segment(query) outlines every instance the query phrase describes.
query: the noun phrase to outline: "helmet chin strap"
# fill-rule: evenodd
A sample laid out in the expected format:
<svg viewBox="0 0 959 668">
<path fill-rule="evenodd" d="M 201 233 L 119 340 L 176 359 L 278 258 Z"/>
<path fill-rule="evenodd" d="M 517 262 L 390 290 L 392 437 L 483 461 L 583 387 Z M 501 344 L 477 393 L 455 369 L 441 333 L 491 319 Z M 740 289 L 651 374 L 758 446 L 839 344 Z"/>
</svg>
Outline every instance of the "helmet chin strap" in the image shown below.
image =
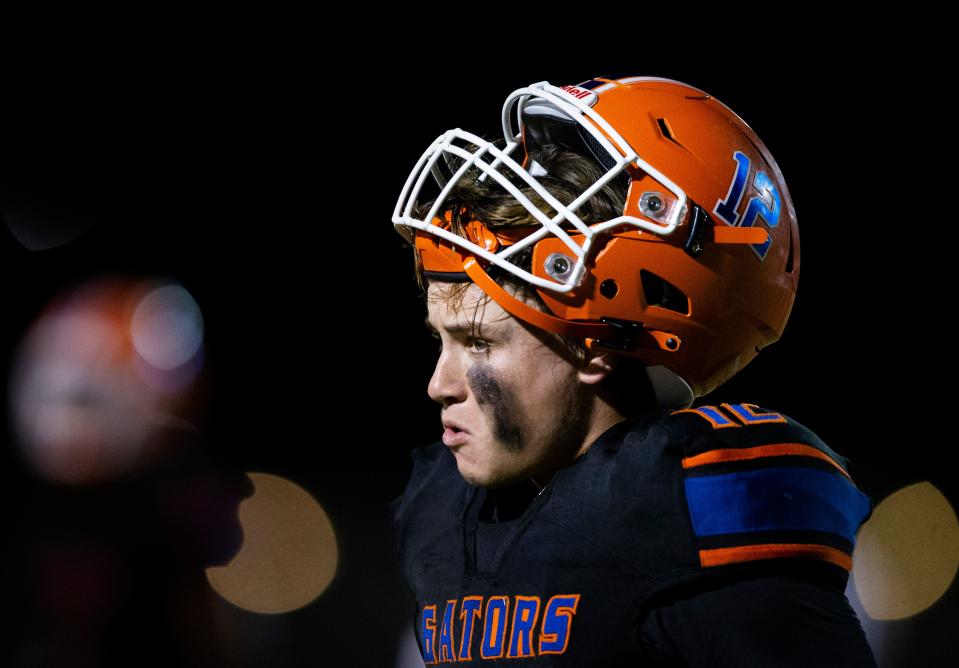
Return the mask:
<svg viewBox="0 0 959 668">
<path fill-rule="evenodd" d="M 639 323 L 607 319 L 603 322 L 578 322 L 561 319 L 532 307 L 511 295 L 492 279 L 480 265 L 473 255 L 462 262 L 467 276 L 501 307 L 515 317 L 541 329 L 563 335 L 584 339 L 588 350 L 604 349 L 616 352 L 623 352 L 637 348 L 656 349 L 664 351 L 674 351 L 681 347 L 682 341 L 672 333 L 658 330 L 647 329 Z"/>
<path fill-rule="evenodd" d="M 500 306 L 515 317 L 541 329 L 563 335 L 579 338 L 587 338 L 603 340 L 614 338 L 616 333 L 612 326 L 602 323 L 592 323 L 572 322 L 550 315 L 532 307 L 511 295 L 493 280 L 480 266 L 474 257 L 468 257 L 463 264 L 463 268 L 472 281 Z"/>
</svg>

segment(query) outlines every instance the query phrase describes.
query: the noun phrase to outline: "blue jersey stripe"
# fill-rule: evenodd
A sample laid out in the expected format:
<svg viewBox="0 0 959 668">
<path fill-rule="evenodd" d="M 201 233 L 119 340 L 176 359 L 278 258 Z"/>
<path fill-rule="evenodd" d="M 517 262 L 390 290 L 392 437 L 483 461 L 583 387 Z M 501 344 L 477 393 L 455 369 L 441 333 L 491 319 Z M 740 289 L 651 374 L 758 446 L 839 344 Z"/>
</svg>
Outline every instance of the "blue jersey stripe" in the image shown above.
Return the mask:
<svg viewBox="0 0 959 668">
<path fill-rule="evenodd" d="M 720 475 L 689 477 L 685 480 L 686 495 L 696 536 L 702 536 L 771 530 L 817 530 L 835 533 L 854 543 L 856 532 L 870 510 L 871 503 L 868 497 L 842 476 L 829 472 L 797 467 L 780 467 Z"/>
</svg>

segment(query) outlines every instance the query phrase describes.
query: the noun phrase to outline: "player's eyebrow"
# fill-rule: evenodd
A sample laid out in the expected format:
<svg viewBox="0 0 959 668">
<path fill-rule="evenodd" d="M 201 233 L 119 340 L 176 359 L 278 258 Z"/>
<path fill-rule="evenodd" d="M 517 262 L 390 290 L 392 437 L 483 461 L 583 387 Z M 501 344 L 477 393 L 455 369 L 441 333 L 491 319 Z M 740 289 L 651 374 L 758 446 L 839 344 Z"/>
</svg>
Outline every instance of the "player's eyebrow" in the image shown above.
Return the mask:
<svg viewBox="0 0 959 668">
<path fill-rule="evenodd" d="M 462 323 L 459 323 L 448 326 L 443 328 L 450 333 L 458 333 L 466 331 L 471 331 L 472 327 L 468 324 Z M 436 334 L 436 329 L 430 321 L 429 316 L 425 316 L 424 323 L 427 329 Z"/>
<path fill-rule="evenodd" d="M 477 326 L 474 330 L 474 326 L 468 323 L 455 323 L 448 325 L 444 325 L 444 330 L 452 334 L 456 334 L 466 332 L 480 332 L 480 326 Z M 481 328 L 491 334 L 495 334 L 499 332 L 499 328 L 496 323 L 487 323 Z M 424 319 L 424 324 L 430 332 L 437 333 L 436 329 L 430 321 L 428 314 Z"/>
</svg>

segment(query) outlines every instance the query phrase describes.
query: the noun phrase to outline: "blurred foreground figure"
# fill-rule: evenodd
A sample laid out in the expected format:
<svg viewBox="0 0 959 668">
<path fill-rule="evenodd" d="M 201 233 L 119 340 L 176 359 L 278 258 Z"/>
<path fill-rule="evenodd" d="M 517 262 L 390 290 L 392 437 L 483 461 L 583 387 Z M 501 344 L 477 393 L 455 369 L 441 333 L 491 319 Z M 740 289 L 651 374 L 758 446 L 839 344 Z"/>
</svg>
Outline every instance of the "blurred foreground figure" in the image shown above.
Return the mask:
<svg viewBox="0 0 959 668">
<path fill-rule="evenodd" d="M 27 332 L 15 357 L 10 385 L 10 404 L 16 449 L 28 478 L 16 498 L 20 524 L 12 542 L 15 552 L 15 579 L 22 589 L 13 666 L 229 665 L 211 610 L 205 567 L 227 563 L 239 547 L 243 536 L 237 518 L 238 502 L 252 490 L 242 473 L 226 473 L 204 451 L 203 435 L 193 422 L 199 414 L 197 380 L 202 364 L 202 319 L 191 295 L 175 282 L 107 278 L 67 291 L 48 306 Z"/>
<path fill-rule="evenodd" d="M 710 94 L 679 82 L 653 77 L 599 78 L 559 88 L 544 81 L 513 91 L 502 108 L 503 142 L 494 143 L 457 128 L 444 133 L 424 153 L 405 182 L 392 222 L 413 248 L 416 277 L 426 296 L 427 324 L 440 348 L 427 394 L 441 406 L 442 440 L 414 451 L 412 478 L 392 508 L 402 568 L 418 603 L 414 621 L 424 662 L 537 666 L 875 666 L 875 660 L 845 592 L 857 532 L 873 506 L 849 474 L 849 461 L 785 413 L 750 403 L 696 404 L 780 338 L 792 308 L 799 276 L 799 237 L 796 216 L 785 181 L 769 150 L 742 119 Z"/>
<path fill-rule="evenodd" d="M 174 414 L 173 410 L 189 410 L 194 394 L 189 386 L 202 364 L 202 319 L 193 299 L 180 285 L 115 280 L 101 280 L 66 293 L 49 306 L 29 331 L 17 356 L 11 395 L 19 450 L 28 466 L 40 477 L 68 484 L 88 484 L 114 479 L 150 465 L 163 452 L 164 440 L 155 437 L 166 428 L 193 430 L 192 424 Z"/>
</svg>

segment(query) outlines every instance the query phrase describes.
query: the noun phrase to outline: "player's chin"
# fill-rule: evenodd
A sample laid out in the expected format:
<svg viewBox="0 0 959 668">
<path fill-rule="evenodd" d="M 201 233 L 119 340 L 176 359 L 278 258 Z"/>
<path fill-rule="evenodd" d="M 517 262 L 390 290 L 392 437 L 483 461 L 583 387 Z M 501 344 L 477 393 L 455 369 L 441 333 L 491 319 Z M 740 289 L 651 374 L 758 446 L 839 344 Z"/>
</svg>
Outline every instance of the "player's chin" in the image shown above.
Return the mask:
<svg viewBox="0 0 959 668">
<path fill-rule="evenodd" d="M 469 484 L 473 486 L 486 486 L 485 483 L 487 477 L 468 463 L 464 462 L 463 459 L 457 456 L 457 467 L 462 478 Z"/>
<path fill-rule="evenodd" d="M 457 456 L 457 466 L 460 474 L 467 483 L 473 486 L 482 487 L 490 487 L 495 485 L 496 481 L 496 475 L 489 471 L 464 458 Z"/>
<path fill-rule="evenodd" d="M 467 484 L 474 487 L 487 487 L 483 483 L 482 479 L 475 478 L 470 476 L 462 476 Z"/>
<path fill-rule="evenodd" d="M 505 475 L 502 471 L 494 470 L 486 470 L 457 463 L 460 474 L 468 484 L 478 487 L 482 487 L 490 489 L 495 489 L 507 486 L 513 483 L 514 476 Z"/>
</svg>

